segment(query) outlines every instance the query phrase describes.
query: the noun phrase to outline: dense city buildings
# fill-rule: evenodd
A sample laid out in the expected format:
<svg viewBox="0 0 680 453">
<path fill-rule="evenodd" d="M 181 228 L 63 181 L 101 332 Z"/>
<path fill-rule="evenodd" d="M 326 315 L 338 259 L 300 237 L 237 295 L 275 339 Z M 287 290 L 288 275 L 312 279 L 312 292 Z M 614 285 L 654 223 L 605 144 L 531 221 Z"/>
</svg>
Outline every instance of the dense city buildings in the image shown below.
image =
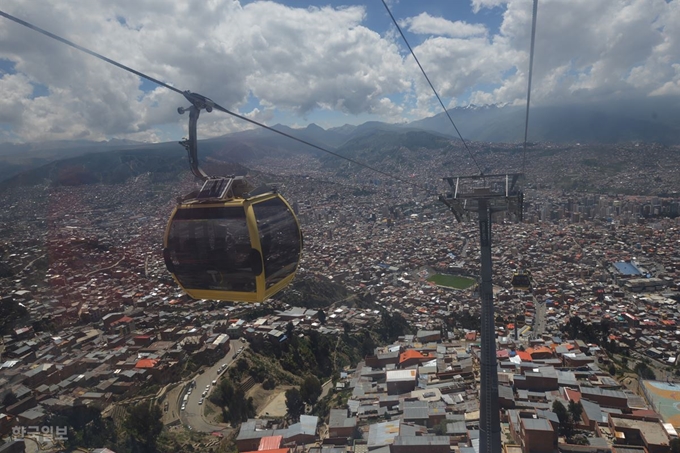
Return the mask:
<svg viewBox="0 0 680 453">
<path fill-rule="evenodd" d="M 349 179 L 318 164 L 309 155 L 254 165 L 255 171 L 277 169 L 276 176 L 256 175 L 261 181 L 274 181 L 299 215 L 305 246 L 297 279 L 315 278 L 334 282 L 373 302 L 371 308 L 361 308 L 343 299 L 324 309 L 327 319 L 319 323 L 318 310 L 275 303 L 271 314 L 246 316 L 254 306 L 191 300 L 180 292 L 164 267 L 161 251 L 163 231 L 176 196 L 194 188 L 188 177 L 178 186 L 154 181 L 148 174 L 122 185 L 16 187 L 0 193 L 2 244 L 0 292 L 2 308 L 18 319 L 0 344 L 0 436 L 19 438 L 17 428 L 39 426 L 53 410 L 77 406 L 93 407 L 110 414 L 119 402 L 136 398 L 147 389 L 187 381 L 181 372 L 188 359 L 211 369 L 205 385 L 237 355 L 239 345 L 257 338 L 286 341 L 289 322 L 295 330 L 336 334 L 377 324 L 383 311 L 402 315 L 415 331 L 366 355 L 361 363 L 345 371 L 333 389 L 348 399 L 325 420 L 308 416 L 293 424 L 257 418 L 242 424 L 236 437 L 239 451 L 254 451 L 375 452 L 450 451 L 472 453 L 479 442 L 479 342 L 478 331 L 479 297 L 474 286 L 459 291 L 427 281 L 434 273 L 477 277 L 480 271 L 478 228 L 475 222 L 460 223 L 426 191 L 358 172 Z M 499 394 L 503 444 L 507 452 L 593 451 L 669 451 L 680 421 L 673 389 L 680 346 L 680 313 L 677 308 L 680 273 L 678 199 L 663 184 L 657 196 L 570 192 L 551 184 L 538 167 L 527 189 L 525 223 L 494 217 L 492 250 L 493 254 Z M 435 190 L 443 190 L 440 160 L 432 160 L 417 173 Z M 533 292 L 514 290 L 509 282 L 519 269 L 531 272 Z M 166 424 L 188 424 L 185 415 L 168 410 Z M 557 417 L 556 406 L 568 408 L 570 423 Z M 656 373 L 656 379 L 644 379 L 639 364 Z M 43 436 L 57 442 L 57 432 Z"/>
</svg>

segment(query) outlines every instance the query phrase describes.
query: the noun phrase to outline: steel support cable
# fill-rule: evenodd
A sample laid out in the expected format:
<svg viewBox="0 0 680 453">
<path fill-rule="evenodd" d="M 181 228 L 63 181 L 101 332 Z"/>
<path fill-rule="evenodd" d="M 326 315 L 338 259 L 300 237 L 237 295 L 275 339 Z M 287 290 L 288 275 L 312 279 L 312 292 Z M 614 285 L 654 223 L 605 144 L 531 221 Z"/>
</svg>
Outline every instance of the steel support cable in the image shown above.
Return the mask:
<svg viewBox="0 0 680 453">
<path fill-rule="evenodd" d="M 533 0 L 532 25 L 530 51 L 530 56 L 528 78 L 527 101 L 526 106 L 525 125 L 523 149 L 522 173 L 525 174 L 527 144 L 529 120 L 530 102 L 532 79 L 534 54 L 537 14 L 538 0 Z"/>
<path fill-rule="evenodd" d="M 430 194 L 436 194 L 436 192 L 418 184 L 400 177 L 383 171 L 376 168 L 309 142 L 273 128 L 229 110 L 209 99 L 188 91 L 183 91 L 166 83 L 156 79 L 106 57 L 102 55 L 43 29 L 0 10 L 0 16 L 4 17 L 14 22 L 83 52 L 161 86 L 180 94 L 192 102 L 195 96 L 207 102 L 213 108 L 230 115 L 288 138 L 372 171 L 379 174 L 425 191 Z"/>
<path fill-rule="evenodd" d="M 111 64 L 136 75 L 180 94 L 184 95 L 184 92 L 170 85 L 133 69 L 77 44 L 43 29 L 0 10 L 0 16 L 4 17 L 8 19 L 60 42 Z"/>
<path fill-rule="evenodd" d="M 435 88 L 429 78 L 414 52 L 403 32 L 401 28 L 398 24 L 385 0 L 381 0 L 393 22 L 403 39 L 410 52 L 435 95 L 445 113 L 458 135 L 472 160 L 482 176 L 483 174 L 481 167 L 463 137 L 453 120 Z"/>
</svg>

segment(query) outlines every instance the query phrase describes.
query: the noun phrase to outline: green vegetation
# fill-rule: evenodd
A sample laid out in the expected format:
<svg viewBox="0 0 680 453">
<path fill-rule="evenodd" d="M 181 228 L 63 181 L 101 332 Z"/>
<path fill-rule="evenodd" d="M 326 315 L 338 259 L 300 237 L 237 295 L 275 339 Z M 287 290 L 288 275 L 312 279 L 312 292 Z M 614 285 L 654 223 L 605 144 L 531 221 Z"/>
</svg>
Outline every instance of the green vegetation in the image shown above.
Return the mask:
<svg viewBox="0 0 680 453">
<path fill-rule="evenodd" d="M 2 401 L 2 406 L 10 406 L 18 402 L 17 396 L 13 393 L 15 392 L 10 391 L 10 392 L 6 394 Z"/>
<path fill-rule="evenodd" d="M 552 411 L 556 414 L 558 418 L 560 423 L 559 428 L 559 434 L 566 437 L 568 440 L 573 435 L 574 431 L 574 424 L 572 419 L 569 413 L 563 404 L 558 400 L 554 400 L 552 407 Z"/>
<path fill-rule="evenodd" d="M 240 423 L 247 420 L 255 415 L 255 410 L 252 397 L 247 399 L 245 397 L 245 392 L 239 387 L 235 388 L 230 379 L 222 379 L 210 396 L 210 401 L 222 408 L 222 417 L 224 421 L 232 424 L 232 426 L 236 426 Z"/>
<path fill-rule="evenodd" d="M 349 298 L 351 294 L 347 288 L 324 277 L 316 275 L 305 275 L 294 280 L 291 285 L 284 290 L 278 297 L 282 303 L 294 306 L 308 308 L 324 308 L 338 301 Z"/>
<path fill-rule="evenodd" d="M 401 314 L 397 313 L 390 315 L 387 311 L 383 311 L 381 317 L 381 321 L 377 328 L 377 332 L 381 340 L 386 343 L 391 343 L 397 340 L 401 336 L 411 333 L 410 327 L 405 319 Z"/>
<path fill-rule="evenodd" d="M 78 406 L 60 411 L 50 416 L 44 424 L 50 426 L 66 427 L 68 438 L 65 443 L 65 447 L 70 451 L 80 448 L 97 448 L 106 447 L 121 453 L 171 451 L 179 451 L 175 449 L 167 449 L 161 444 L 163 428 L 161 408 L 157 404 L 147 401 L 127 407 L 120 419 L 121 425 L 117 428 L 112 418 L 102 418 L 100 410 L 94 407 Z"/>
<path fill-rule="evenodd" d="M 316 376 L 310 375 L 305 378 L 300 388 L 300 394 L 304 402 L 308 404 L 313 405 L 317 402 L 322 392 L 322 385 L 320 381 Z"/>
<path fill-rule="evenodd" d="M 669 444 L 671 453 L 680 453 L 680 438 L 675 438 L 671 440 Z"/>
<path fill-rule="evenodd" d="M 479 313 L 472 313 L 467 310 L 462 310 L 452 314 L 445 318 L 444 321 L 447 327 L 465 329 L 475 331 L 481 331 L 481 319 Z"/>
<path fill-rule="evenodd" d="M 156 445 L 158 437 L 163 430 L 162 415 L 162 410 L 156 403 L 142 402 L 128 408 L 128 414 L 124 424 L 124 428 L 130 436 L 133 451 L 144 451 L 153 452 L 157 450 Z"/>
<path fill-rule="evenodd" d="M 286 405 L 289 417 L 295 422 L 299 421 L 300 417 L 304 411 L 304 402 L 301 394 L 299 390 L 295 388 L 286 391 L 285 395 L 286 397 Z"/>
<path fill-rule="evenodd" d="M 574 422 L 577 423 L 581 421 L 581 417 L 583 412 L 583 407 L 581 403 L 579 401 L 578 403 L 573 400 L 570 400 L 568 406 L 568 410 L 571 417 Z"/>
<path fill-rule="evenodd" d="M 20 320 L 24 320 L 28 318 L 28 312 L 25 307 L 24 307 L 14 300 L 5 300 L 0 303 L 0 335 L 5 335 L 10 333 L 17 325 Z"/>
<path fill-rule="evenodd" d="M 599 324 L 585 323 L 579 316 L 572 316 L 566 324 L 561 329 L 564 333 L 569 334 L 572 339 L 580 339 L 587 343 L 595 343 L 601 345 L 611 352 L 613 352 L 614 344 L 609 341 L 609 335 L 611 326 L 607 320 L 602 320 Z"/>
<path fill-rule="evenodd" d="M 438 285 L 450 287 L 458 289 L 467 289 L 475 284 L 475 280 L 470 278 L 450 275 L 441 274 L 437 274 L 428 278 L 427 281 L 432 282 Z"/>
<path fill-rule="evenodd" d="M 568 405 L 568 410 L 559 400 L 555 400 L 552 406 L 552 410 L 557 416 L 560 422 L 559 431 L 560 435 L 565 436 L 568 443 L 574 443 L 582 445 L 588 445 L 587 439 L 585 439 L 585 444 L 581 436 L 576 434 L 575 428 L 577 423 L 581 420 L 581 416 L 583 412 L 583 405 L 579 402 L 577 403 L 572 400 Z"/>
<path fill-rule="evenodd" d="M 644 361 L 642 362 L 638 362 L 633 370 L 643 379 L 648 380 L 656 380 L 656 375 L 653 369 L 649 367 L 649 365 Z"/>
<path fill-rule="evenodd" d="M 278 384 L 291 384 L 300 386 L 299 392 L 301 401 L 311 405 L 320 404 L 319 412 L 326 412 L 330 404 L 328 400 L 318 401 L 322 391 L 321 383 L 330 378 L 338 376 L 338 370 L 348 366 L 354 366 L 367 355 L 372 355 L 377 344 L 391 343 L 401 336 L 410 333 L 411 329 L 406 320 L 399 314 L 391 314 L 384 311 L 372 330 L 363 329 L 357 332 L 348 323 L 341 335 L 323 335 L 316 331 L 309 331 L 303 336 L 298 336 L 292 329 L 292 324 L 287 326 L 288 336 L 286 341 L 280 342 L 260 337 L 252 339 L 248 354 L 237 361 L 236 366 L 230 368 L 228 375 L 231 380 L 235 382 L 248 374 L 269 389 L 273 388 Z M 297 402 L 296 395 L 290 393 L 292 400 L 293 416 Z"/>
</svg>

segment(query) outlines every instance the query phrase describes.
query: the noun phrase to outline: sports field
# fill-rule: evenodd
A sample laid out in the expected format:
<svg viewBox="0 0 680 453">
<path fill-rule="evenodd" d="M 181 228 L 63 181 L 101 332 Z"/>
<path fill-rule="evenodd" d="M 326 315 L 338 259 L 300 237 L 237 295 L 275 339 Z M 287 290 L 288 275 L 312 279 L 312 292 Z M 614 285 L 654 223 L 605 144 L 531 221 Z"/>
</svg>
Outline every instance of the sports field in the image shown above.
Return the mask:
<svg viewBox="0 0 680 453">
<path fill-rule="evenodd" d="M 441 274 L 436 274 L 429 277 L 426 281 L 432 282 L 438 285 L 445 286 L 458 289 L 467 289 L 475 284 L 475 280 L 465 277 Z"/>
<path fill-rule="evenodd" d="M 670 423 L 675 427 L 680 427 L 680 385 L 671 383 L 656 381 L 643 381 L 644 390 L 653 405 L 662 416 L 665 422 Z"/>
</svg>

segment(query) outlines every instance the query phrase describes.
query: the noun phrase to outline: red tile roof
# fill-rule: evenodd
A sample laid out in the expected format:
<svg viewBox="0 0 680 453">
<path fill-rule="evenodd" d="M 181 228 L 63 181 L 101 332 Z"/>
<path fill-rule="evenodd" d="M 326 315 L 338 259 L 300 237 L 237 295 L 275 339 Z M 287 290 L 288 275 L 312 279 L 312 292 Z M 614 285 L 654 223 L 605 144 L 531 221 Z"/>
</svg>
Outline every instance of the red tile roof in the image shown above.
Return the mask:
<svg viewBox="0 0 680 453">
<path fill-rule="evenodd" d="M 136 363 L 135 368 L 154 368 L 158 362 L 158 360 L 156 359 L 141 359 Z"/>
<path fill-rule="evenodd" d="M 570 401 L 572 400 L 576 403 L 580 402 L 581 397 L 581 393 L 575 390 L 570 389 L 565 387 L 564 389 L 566 398 Z"/>
<path fill-rule="evenodd" d="M 519 356 L 522 361 L 531 362 L 532 360 L 531 354 L 525 351 L 517 351 L 517 355 Z"/>
<path fill-rule="evenodd" d="M 268 436 L 261 438 L 259 446 L 257 451 L 266 451 L 277 450 L 281 445 L 283 437 L 281 434 L 277 436 Z"/>
<path fill-rule="evenodd" d="M 417 359 L 419 360 L 428 359 L 428 357 L 426 357 L 418 351 L 410 349 L 400 354 L 400 358 L 399 363 L 402 363 L 410 359 Z"/>
<path fill-rule="evenodd" d="M 527 352 L 531 354 L 532 356 L 536 355 L 545 354 L 552 355 L 552 350 L 550 350 L 550 348 L 544 346 L 540 346 L 540 347 L 531 348 L 527 349 Z"/>
</svg>

